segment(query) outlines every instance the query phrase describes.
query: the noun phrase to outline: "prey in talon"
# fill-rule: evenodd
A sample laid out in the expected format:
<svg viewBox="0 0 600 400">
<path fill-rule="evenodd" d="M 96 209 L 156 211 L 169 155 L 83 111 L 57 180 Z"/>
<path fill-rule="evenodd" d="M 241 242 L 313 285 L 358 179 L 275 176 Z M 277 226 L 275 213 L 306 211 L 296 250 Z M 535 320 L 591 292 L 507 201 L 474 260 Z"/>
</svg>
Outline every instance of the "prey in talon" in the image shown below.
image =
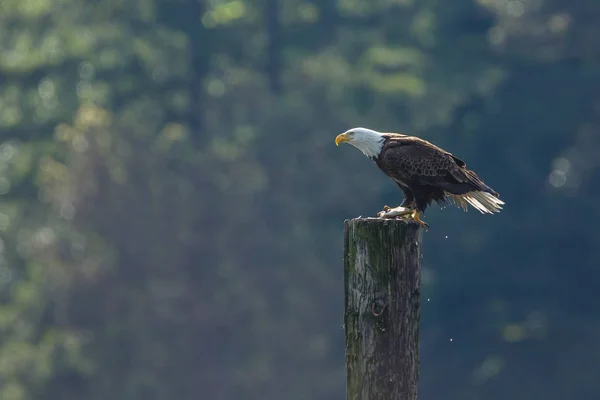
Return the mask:
<svg viewBox="0 0 600 400">
<path fill-rule="evenodd" d="M 429 225 L 423 221 L 419 218 L 419 214 L 417 210 L 408 208 L 401 206 L 395 208 L 391 208 L 388 206 L 384 206 L 384 210 L 379 212 L 377 216 L 381 218 L 395 218 L 404 219 L 408 221 L 412 220 L 413 221 L 418 223 L 427 230 L 429 229 Z"/>
<path fill-rule="evenodd" d="M 408 215 L 412 213 L 412 212 L 413 211 L 408 208 L 400 206 L 394 208 L 388 207 L 390 206 L 385 205 L 382 211 L 378 212 L 377 216 L 379 217 L 388 218 L 394 218 L 396 217 Z"/>
<path fill-rule="evenodd" d="M 466 168 L 466 163 L 457 157 L 425 140 L 414 136 L 395 133 L 383 133 L 370 129 L 357 127 L 338 135 L 335 140 L 336 145 L 347 143 L 354 146 L 370 159 L 392 180 L 396 183 L 404 195 L 404 200 L 398 207 L 392 208 L 387 205 L 376 215 L 381 218 L 399 218 L 418 223 L 422 227 L 428 229 L 429 225 L 421 219 L 427 207 L 434 201 L 442 206 L 450 201 L 467 212 L 469 205 L 484 214 L 499 213 L 504 203 L 497 192 L 487 185 L 483 181 L 475 172 Z"/>
</svg>

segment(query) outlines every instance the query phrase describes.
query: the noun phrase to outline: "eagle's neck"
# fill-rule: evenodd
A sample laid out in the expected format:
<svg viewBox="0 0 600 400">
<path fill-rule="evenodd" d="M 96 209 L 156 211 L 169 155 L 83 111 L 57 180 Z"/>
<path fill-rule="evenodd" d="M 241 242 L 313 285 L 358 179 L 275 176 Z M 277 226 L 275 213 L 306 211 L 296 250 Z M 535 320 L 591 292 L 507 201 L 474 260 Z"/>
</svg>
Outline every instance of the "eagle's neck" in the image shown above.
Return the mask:
<svg viewBox="0 0 600 400">
<path fill-rule="evenodd" d="M 386 138 L 380 135 L 374 135 L 363 138 L 360 138 L 364 140 L 356 141 L 356 143 L 351 143 L 358 149 L 366 156 L 372 160 L 374 160 L 379 157 Z"/>
</svg>

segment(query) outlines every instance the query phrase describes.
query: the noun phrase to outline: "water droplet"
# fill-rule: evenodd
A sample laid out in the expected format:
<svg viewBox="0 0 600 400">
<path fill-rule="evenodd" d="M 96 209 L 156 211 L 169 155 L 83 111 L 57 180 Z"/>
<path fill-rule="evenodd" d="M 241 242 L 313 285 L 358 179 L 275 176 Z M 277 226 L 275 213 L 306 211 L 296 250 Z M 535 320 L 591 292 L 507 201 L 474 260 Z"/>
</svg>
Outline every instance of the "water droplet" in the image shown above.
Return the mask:
<svg viewBox="0 0 600 400">
<path fill-rule="evenodd" d="M 429 299 L 428 297 L 427 302 L 430 302 L 430 298 Z"/>
<path fill-rule="evenodd" d="M 449 237 L 446 235 L 445 238 L 446 239 Z"/>
<path fill-rule="evenodd" d="M 454 339 L 450 338 L 450 342 L 454 341 L 452 340 Z"/>
</svg>

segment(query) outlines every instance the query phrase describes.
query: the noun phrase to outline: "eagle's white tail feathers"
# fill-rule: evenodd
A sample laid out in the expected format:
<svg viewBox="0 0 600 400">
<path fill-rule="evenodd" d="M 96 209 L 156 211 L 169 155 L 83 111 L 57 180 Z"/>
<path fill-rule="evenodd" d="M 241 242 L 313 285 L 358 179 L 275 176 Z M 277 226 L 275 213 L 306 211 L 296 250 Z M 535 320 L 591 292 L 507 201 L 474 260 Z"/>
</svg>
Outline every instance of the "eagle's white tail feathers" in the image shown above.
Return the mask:
<svg viewBox="0 0 600 400">
<path fill-rule="evenodd" d="M 445 191 L 446 196 L 452 200 L 452 202 L 465 211 L 468 211 L 467 203 L 482 213 L 487 213 L 491 214 L 499 212 L 505 203 L 493 195 L 489 193 L 481 191 L 473 191 L 460 195 L 456 195 Z"/>
</svg>

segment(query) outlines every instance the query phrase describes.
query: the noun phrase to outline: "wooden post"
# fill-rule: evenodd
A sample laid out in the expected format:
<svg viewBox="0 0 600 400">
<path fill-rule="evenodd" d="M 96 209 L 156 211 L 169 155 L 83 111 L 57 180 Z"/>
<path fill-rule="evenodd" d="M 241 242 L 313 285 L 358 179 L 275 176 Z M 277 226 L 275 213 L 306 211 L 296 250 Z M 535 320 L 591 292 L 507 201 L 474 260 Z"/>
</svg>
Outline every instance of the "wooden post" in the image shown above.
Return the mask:
<svg viewBox="0 0 600 400">
<path fill-rule="evenodd" d="M 345 221 L 344 260 L 345 288 L 345 313 L 344 317 L 346 348 L 347 400 L 416 400 L 419 370 L 419 352 L 418 343 L 420 316 L 421 228 L 416 224 L 394 219 L 359 218 Z"/>
</svg>

